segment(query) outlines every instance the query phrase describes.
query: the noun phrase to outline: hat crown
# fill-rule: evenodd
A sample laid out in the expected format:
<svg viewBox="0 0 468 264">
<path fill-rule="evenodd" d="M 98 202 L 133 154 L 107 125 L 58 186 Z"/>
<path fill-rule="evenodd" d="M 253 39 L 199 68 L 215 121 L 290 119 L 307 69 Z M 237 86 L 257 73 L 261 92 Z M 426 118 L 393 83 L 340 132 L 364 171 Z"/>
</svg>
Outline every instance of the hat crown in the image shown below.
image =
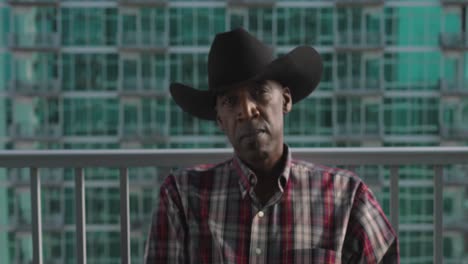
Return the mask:
<svg viewBox="0 0 468 264">
<path fill-rule="evenodd" d="M 224 87 L 250 79 L 262 72 L 265 68 L 273 59 L 273 50 L 269 47 L 241 28 L 224 33 L 218 34 L 212 43 L 208 57 L 208 64 L 209 90 L 214 91 Z"/>
</svg>

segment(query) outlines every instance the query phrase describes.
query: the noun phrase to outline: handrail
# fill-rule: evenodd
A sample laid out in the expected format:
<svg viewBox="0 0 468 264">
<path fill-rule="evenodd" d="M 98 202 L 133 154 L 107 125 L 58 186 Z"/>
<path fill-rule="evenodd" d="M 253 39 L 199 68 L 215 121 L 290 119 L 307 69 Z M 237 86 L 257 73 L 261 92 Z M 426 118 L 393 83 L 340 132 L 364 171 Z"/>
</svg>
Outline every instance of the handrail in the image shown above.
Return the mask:
<svg viewBox="0 0 468 264">
<path fill-rule="evenodd" d="M 39 168 L 75 168 L 76 212 L 77 249 L 78 263 L 86 264 L 86 241 L 84 168 L 93 167 L 109 167 L 120 168 L 120 203 L 121 263 L 127 264 L 131 261 L 130 242 L 129 199 L 129 190 L 128 167 L 158 166 L 188 166 L 206 162 L 215 163 L 233 156 L 232 149 L 166 149 L 144 150 L 118 150 L 0 150 L 0 168 L 16 168 L 29 167 L 31 172 L 31 191 L 33 247 L 33 263 L 42 264 L 42 231 L 41 208 L 41 189 Z M 412 164 L 423 165 L 432 165 L 434 173 L 433 181 L 434 191 L 433 215 L 434 241 L 433 247 L 434 251 L 433 263 L 443 263 L 443 165 L 450 164 L 468 164 L 468 147 L 381 147 L 379 148 L 292 148 L 293 157 L 310 161 L 316 163 L 331 165 L 390 165 L 390 220 L 397 233 L 399 229 L 399 166 Z"/>
<path fill-rule="evenodd" d="M 216 163 L 232 157 L 232 149 L 220 148 L 216 149 L 165 149 L 143 150 L 130 149 L 100 150 L 0 150 L 0 167 L 10 168 L 31 167 L 51 168 L 58 167 L 115 167 L 160 166 L 171 166 L 175 165 L 186 166 L 207 162 Z M 468 147 L 376 147 L 356 148 L 292 148 L 293 158 L 302 159 L 321 164 L 344 165 L 402 165 L 417 164 L 421 165 L 430 164 L 462 164 L 468 162 Z"/>
</svg>

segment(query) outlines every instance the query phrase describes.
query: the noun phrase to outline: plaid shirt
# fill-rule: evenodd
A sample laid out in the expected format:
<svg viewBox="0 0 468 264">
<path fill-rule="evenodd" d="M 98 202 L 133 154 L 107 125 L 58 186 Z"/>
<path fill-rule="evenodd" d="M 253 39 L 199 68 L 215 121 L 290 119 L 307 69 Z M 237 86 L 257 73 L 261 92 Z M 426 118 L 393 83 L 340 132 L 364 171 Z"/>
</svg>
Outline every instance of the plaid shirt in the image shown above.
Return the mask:
<svg viewBox="0 0 468 264">
<path fill-rule="evenodd" d="M 266 204 L 262 205 L 253 191 L 257 180 L 254 173 L 236 157 L 215 166 L 202 165 L 196 168 L 181 171 L 166 178 L 160 189 L 159 209 L 154 214 L 145 252 L 145 264 L 182 263 L 343 263 L 399 263 L 399 258 L 397 238 L 384 213 L 368 187 L 350 171 L 330 168 L 292 159 L 287 146 L 288 155 L 285 168 L 278 180 L 279 189 Z"/>
</svg>

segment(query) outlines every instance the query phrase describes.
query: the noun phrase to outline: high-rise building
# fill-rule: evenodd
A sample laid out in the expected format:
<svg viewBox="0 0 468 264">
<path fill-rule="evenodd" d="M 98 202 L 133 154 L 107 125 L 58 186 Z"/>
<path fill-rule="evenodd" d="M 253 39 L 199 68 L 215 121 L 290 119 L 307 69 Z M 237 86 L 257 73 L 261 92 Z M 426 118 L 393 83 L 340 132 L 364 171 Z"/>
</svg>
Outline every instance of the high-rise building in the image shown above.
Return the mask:
<svg viewBox="0 0 468 264">
<path fill-rule="evenodd" d="M 207 89 L 206 61 L 210 43 L 216 33 L 242 26 L 275 48 L 279 56 L 298 45 L 312 45 L 321 53 L 324 64 L 324 74 L 318 90 L 296 106 L 286 119 L 286 141 L 294 147 L 365 146 L 448 146 L 468 144 L 468 41 L 466 12 L 467 0 L 362 0 L 358 1 L 340 0 L 277 0 L 178 1 L 158 0 L 0 0 L 0 149 L 188 148 L 229 146 L 226 139 L 212 122 L 197 120 L 182 112 L 170 99 L 168 88 L 171 81 L 186 83 L 202 89 Z M 431 169 L 421 166 L 408 166 L 400 169 L 400 244 L 403 263 L 432 263 L 432 204 Z M 87 170 L 88 263 L 119 263 L 119 196 L 116 170 L 97 168 Z M 44 263 L 75 263 L 74 202 L 73 173 L 66 169 L 43 169 Z M 0 169 L 0 264 L 28 263 L 32 255 L 28 174 L 22 169 Z M 446 169 L 446 183 L 444 195 L 444 255 L 446 263 L 468 263 L 468 199 L 467 168 L 453 166 Z M 152 209 L 156 202 L 158 180 L 168 172 L 162 168 L 135 168 L 131 173 L 132 261 L 140 264 Z M 374 184 L 384 208 L 388 212 L 388 172 L 386 168 L 368 166 L 359 169 L 361 175 Z"/>
</svg>

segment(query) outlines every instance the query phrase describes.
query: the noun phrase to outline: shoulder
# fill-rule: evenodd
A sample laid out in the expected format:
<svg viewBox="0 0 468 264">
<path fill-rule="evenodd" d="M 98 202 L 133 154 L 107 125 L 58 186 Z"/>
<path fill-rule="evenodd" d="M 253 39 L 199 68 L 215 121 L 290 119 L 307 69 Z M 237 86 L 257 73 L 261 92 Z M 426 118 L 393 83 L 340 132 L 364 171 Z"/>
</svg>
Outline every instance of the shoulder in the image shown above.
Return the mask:
<svg viewBox="0 0 468 264">
<path fill-rule="evenodd" d="M 213 180 L 218 178 L 214 176 L 225 174 L 227 170 L 229 170 L 232 159 L 230 159 L 223 162 L 216 164 L 199 164 L 195 166 L 187 168 L 183 168 L 175 170 L 168 175 L 164 180 L 161 186 L 162 189 L 167 188 L 176 188 L 180 190 L 184 190 L 191 187 L 199 187 L 205 184 L 210 184 Z"/>
<path fill-rule="evenodd" d="M 325 181 L 331 181 L 339 185 L 348 184 L 346 185 L 351 185 L 356 188 L 360 185 L 364 184 L 361 178 L 356 174 L 348 170 L 332 167 L 317 164 L 302 160 L 292 160 L 291 169 L 291 173 L 296 177 L 304 179 L 304 178 Z"/>
</svg>

